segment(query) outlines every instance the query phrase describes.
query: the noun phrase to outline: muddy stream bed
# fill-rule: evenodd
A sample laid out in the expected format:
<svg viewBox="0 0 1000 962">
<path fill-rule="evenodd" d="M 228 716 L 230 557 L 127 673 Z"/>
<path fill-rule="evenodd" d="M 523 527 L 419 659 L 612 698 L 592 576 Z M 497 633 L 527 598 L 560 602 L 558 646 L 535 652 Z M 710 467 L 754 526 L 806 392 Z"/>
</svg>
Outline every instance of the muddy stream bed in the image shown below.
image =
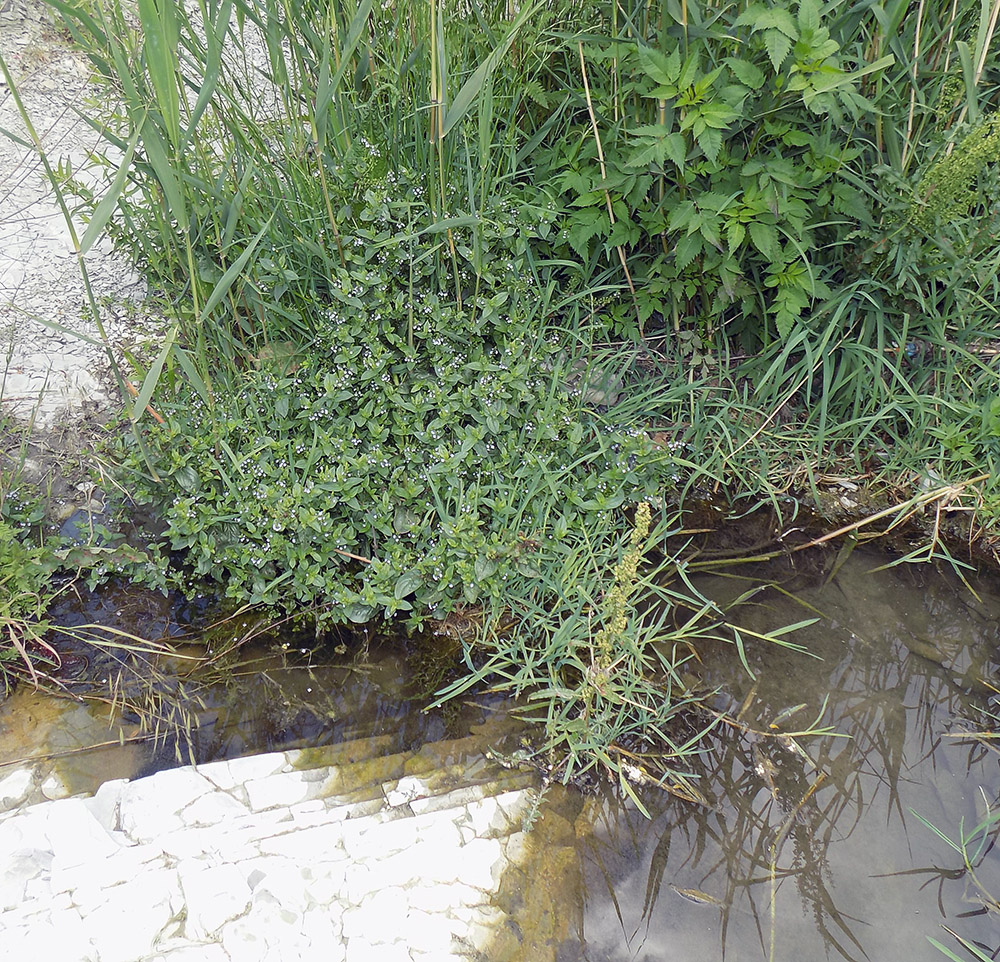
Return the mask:
<svg viewBox="0 0 1000 962">
<path fill-rule="evenodd" d="M 556 786 L 546 793 L 534 830 L 537 872 L 507 885 L 504 897 L 528 945 L 547 943 L 561 962 L 832 959 L 922 962 L 947 958 L 927 940 L 934 937 L 963 960 L 976 958 L 941 926 L 976 944 L 986 958 L 1000 957 L 1000 917 L 989 900 L 1000 896 L 1000 863 L 990 832 L 968 843 L 971 865 L 926 823 L 955 840 L 1000 808 L 1000 756 L 989 739 L 976 735 L 993 724 L 1000 639 L 1000 592 L 995 581 L 969 583 L 927 566 L 884 567 L 890 559 L 857 551 L 833 576 L 782 565 L 734 567 L 726 577 L 703 578 L 696 587 L 722 605 L 756 586 L 760 589 L 732 618 L 758 632 L 816 616 L 817 622 L 794 635 L 809 655 L 747 641 L 745 667 L 732 646 L 701 647 L 700 683 L 718 691 L 692 724 L 703 728 L 724 713 L 688 766 L 704 802 L 685 801 L 655 789 L 640 793 L 651 820 L 610 789 L 586 794 Z M 494 748 L 505 706 L 482 695 L 444 712 L 424 713 L 412 698 L 415 671 L 433 679 L 434 664 L 416 666 L 406 645 L 372 639 L 367 651 L 313 652 L 306 638 L 258 637 L 222 664 L 184 676 L 186 662 L 157 660 L 161 694 L 139 705 L 169 736 L 154 743 L 140 735 L 138 715 L 126 710 L 109 728 L 110 705 L 55 698 L 24 685 L 0 706 L 0 765 L 44 755 L 38 779 L 49 796 L 92 790 L 106 778 L 139 776 L 170 765 L 391 733 L 399 749 L 483 731 L 483 751 Z M 130 627 L 148 637 L 170 636 L 200 613 L 111 588 L 82 608 L 66 603 L 62 619 Z M 67 650 L 62 675 L 69 693 L 84 679 L 110 678 L 109 703 L 138 691 L 117 657 Z M 831 733 L 788 738 L 792 733 L 817 726 Z"/>
</svg>

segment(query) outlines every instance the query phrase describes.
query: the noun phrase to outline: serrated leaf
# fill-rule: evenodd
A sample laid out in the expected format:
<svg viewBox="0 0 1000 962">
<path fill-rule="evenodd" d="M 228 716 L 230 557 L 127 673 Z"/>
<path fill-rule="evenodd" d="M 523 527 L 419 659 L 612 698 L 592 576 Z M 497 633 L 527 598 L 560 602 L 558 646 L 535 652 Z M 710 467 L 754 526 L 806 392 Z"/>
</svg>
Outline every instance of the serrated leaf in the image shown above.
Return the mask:
<svg viewBox="0 0 1000 962">
<path fill-rule="evenodd" d="M 780 254 L 780 249 L 777 232 L 774 226 L 757 221 L 752 221 L 749 225 L 749 232 L 754 245 L 760 253 L 770 261 L 775 262 Z"/>
<path fill-rule="evenodd" d="M 796 41 L 799 36 L 797 24 L 788 9 L 776 6 L 760 11 L 754 22 L 754 32 L 761 29 L 778 31 L 786 37 Z"/>
<path fill-rule="evenodd" d="M 412 569 L 400 575 L 395 584 L 394 589 L 394 596 L 396 600 L 400 600 L 411 594 L 424 584 L 424 577 L 418 570 Z"/>
<path fill-rule="evenodd" d="M 776 72 L 780 70 L 781 66 L 787 57 L 793 41 L 777 30 L 768 30 L 764 35 L 764 40 L 769 58 Z"/>
<path fill-rule="evenodd" d="M 687 153 L 687 145 L 683 136 L 678 132 L 673 132 L 664 141 L 664 149 L 666 154 L 669 158 L 679 169 L 683 169 L 686 161 Z"/>
<path fill-rule="evenodd" d="M 692 219 L 696 213 L 696 209 L 693 201 L 686 201 L 679 205 L 671 212 L 667 226 L 669 231 L 674 232 L 687 228 Z"/>
<path fill-rule="evenodd" d="M 662 85 L 675 85 L 680 71 L 680 64 L 678 48 L 674 48 L 670 54 L 665 54 L 658 50 L 647 46 L 639 46 L 637 51 L 641 68 L 655 83 Z"/>
<path fill-rule="evenodd" d="M 679 240 L 675 248 L 674 253 L 675 259 L 679 270 L 684 270 L 702 251 L 703 242 L 700 234 L 692 234 L 684 237 Z"/>
<path fill-rule="evenodd" d="M 722 143 L 722 131 L 712 128 L 706 128 L 698 134 L 696 139 L 699 146 L 712 163 L 716 162 Z"/>
<path fill-rule="evenodd" d="M 727 63 L 734 75 L 741 83 L 754 90 L 758 90 L 764 85 L 765 77 L 764 72 L 752 62 L 738 58 L 728 58 Z"/>
<path fill-rule="evenodd" d="M 800 0 L 798 15 L 798 23 L 799 27 L 803 32 L 808 31 L 818 31 L 820 28 L 820 11 L 818 3 L 814 0 Z"/>
<path fill-rule="evenodd" d="M 743 242 L 746 234 L 746 227 L 741 223 L 734 221 L 729 224 L 727 230 L 727 237 L 729 249 L 731 253 L 736 251 Z"/>
</svg>

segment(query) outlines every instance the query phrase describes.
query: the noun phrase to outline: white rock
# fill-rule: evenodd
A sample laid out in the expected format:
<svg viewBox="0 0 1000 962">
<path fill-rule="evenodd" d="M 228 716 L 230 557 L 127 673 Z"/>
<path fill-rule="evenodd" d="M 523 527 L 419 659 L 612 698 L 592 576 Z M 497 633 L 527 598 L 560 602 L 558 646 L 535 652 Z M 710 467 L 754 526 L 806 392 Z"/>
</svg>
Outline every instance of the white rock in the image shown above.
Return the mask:
<svg viewBox="0 0 1000 962">
<path fill-rule="evenodd" d="M 288 763 L 285 753 L 269 753 L 267 754 L 204 764 L 198 767 L 199 774 L 208 779 L 224 791 L 229 791 L 242 786 L 244 782 L 258 778 L 263 778 L 280 772 L 287 767 Z"/>
<path fill-rule="evenodd" d="M 347 946 L 346 962 L 412 962 L 407 946 L 401 942 L 373 945 L 361 938 L 349 939 Z"/>
<path fill-rule="evenodd" d="M 259 844 L 260 853 L 266 855 L 279 855 L 303 862 L 336 862 L 344 860 L 347 856 L 342 842 L 343 822 L 329 825 L 323 825 L 292 831 L 262 839 Z"/>
<path fill-rule="evenodd" d="M 410 910 L 406 891 L 397 887 L 387 887 L 375 892 L 363 901 L 361 905 L 350 908 L 343 913 L 342 920 L 344 937 L 351 940 L 363 938 L 372 943 L 392 942 L 396 939 Z"/>
<path fill-rule="evenodd" d="M 244 786 L 252 811 L 261 811 L 280 806 L 291 806 L 316 797 L 318 786 L 316 782 L 305 779 L 303 772 L 293 771 L 272 774 L 263 778 L 247 781 Z"/>
<path fill-rule="evenodd" d="M 5 810 L 18 807 L 26 799 L 33 789 L 34 785 L 34 771 L 30 768 L 17 768 L 0 778 L 0 808 Z"/>
<path fill-rule="evenodd" d="M 194 861 L 185 861 L 176 866 L 187 912 L 184 932 L 188 937 L 197 940 L 208 940 L 215 936 L 224 924 L 244 914 L 249 906 L 252 894 L 243 874 L 236 866 L 228 864 L 208 865 Z"/>
<path fill-rule="evenodd" d="M 54 852 L 62 865 L 67 867 L 99 860 L 115 853 L 121 848 L 121 842 L 104 828 L 80 798 L 69 798 L 37 807 L 44 813 L 44 829 L 48 850 Z"/>
<path fill-rule="evenodd" d="M 57 800 L 66 798 L 73 794 L 72 790 L 58 773 L 53 771 L 41 782 L 40 789 L 43 795 L 48 799 L 53 800 Z"/>
<path fill-rule="evenodd" d="M 206 826 L 225 825 L 230 819 L 247 814 L 246 807 L 230 795 L 216 791 L 202 796 L 194 801 L 180 812 L 181 818 L 185 825 L 198 826 Z"/>
<path fill-rule="evenodd" d="M 135 962 L 151 954 L 160 935 L 184 905 L 176 873 L 163 871 L 145 874 L 133 883 L 120 885 L 101 891 L 106 901 L 84 915 L 84 927 L 91 942 L 95 945 L 100 962 Z"/>
<path fill-rule="evenodd" d="M 407 945 L 411 948 L 434 955 L 443 960 L 450 956 L 453 937 L 452 927 L 455 923 L 446 917 L 432 915 L 421 911 L 411 910 L 399 932 Z"/>
<path fill-rule="evenodd" d="M 426 795 L 428 790 L 424 783 L 418 778 L 414 776 L 408 776 L 399 780 L 393 789 L 385 791 L 385 796 L 389 805 L 394 807 L 408 803 Z"/>
<path fill-rule="evenodd" d="M 417 826 L 412 816 L 388 822 L 369 818 L 351 820 L 341 823 L 345 848 L 352 857 L 359 859 L 379 859 L 412 846 L 417 840 Z"/>
<path fill-rule="evenodd" d="M 83 803 L 103 827 L 110 832 L 118 829 L 118 815 L 119 803 L 125 787 L 129 783 L 124 779 L 117 779 L 102 783 L 93 797 L 83 799 Z"/>
<path fill-rule="evenodd" d="M 119 817 L 121 828 L 129 837 L 138 841 L 149 841 L 183 826 L 182 810 L 213 789 L 213 784 L 189 767 L 160 771 L 152 776 L 130 783 L 123 789 L 119 805 Z"/>
</svg>

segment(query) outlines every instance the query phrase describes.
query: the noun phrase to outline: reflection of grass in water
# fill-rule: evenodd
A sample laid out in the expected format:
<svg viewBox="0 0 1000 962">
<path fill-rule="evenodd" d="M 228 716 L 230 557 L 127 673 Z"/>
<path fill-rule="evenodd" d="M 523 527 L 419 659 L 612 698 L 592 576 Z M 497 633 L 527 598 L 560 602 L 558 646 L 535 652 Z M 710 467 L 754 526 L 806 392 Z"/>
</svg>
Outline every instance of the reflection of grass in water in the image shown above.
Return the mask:
<svg viewBox="0 0 1000 962">
<path fill-rule="evenodd" d="M 626 940 L 630 945 L 644 922 L 648 932 L 655 906 L 671 878 L 682 878 L 700 900 L 718 907 L 723 951 L 736 913 L 752 915 L 764 957 L 769 957 L 775 927 L 782 924 L 780 903 L 773 919 L 765 889 L 793 884 L 827 949 L 845 959 L 864 959 L 862 920 L 851 914 L 855 900 L 831 867 L 830 848 L 858 832 L 863 815 L 881 801 L 888 819 L 904 822 L 907 773 L 941 746 L 941 714 L 955 715 L 968 703 L 965 694 L 944 669 L 911 655 L 892 624 L 875 629 L 872 611 L 859 609 L 867 630 L 876 631 L 870 642 L 850 633 L 851 640 L 838 641 L 829 622 L 798 638 L 830 659 L 826 678 L 818 673 L 814 662 L 800 672 L 766 646 L 747 653 L 761 682 L 715 715 L 721 721 L 709 736 L 695 773 L 707 805 L 671 804 L 660 818 L 666 824 L 651 855 L 639 928 L 629 933 L 624 912 L 618 914 Z M 780 732 L 788 731 L 794 715 L 781 718 L 781 698 L 791 696 L 815 704 L 828 694 L 833 710 L 819 715 L 849 738 L 788 741 Z M 762 616 L 780 620 L 788 614 L 775 609 L 775 594 L 762 591 L 752 599 Z M 592 856 L 609 880 L 621 854 L 616 850 L 602 851 L 595 841 Z M 609 833 L 617 845 L 629 842 L 620 832 L 626 818 Z M 645 850 L 644 827 L 635 833 L 634 851 Z M 822 585 L 825 579 L 816 576 L 807 585 Z M 898 594 L 898 584 L 892 581 L 889 594 Z M 823 728 L 819 717 L 810 729 Z M 702 647 L 703 660 L 712 655 Z"/>
</svg>

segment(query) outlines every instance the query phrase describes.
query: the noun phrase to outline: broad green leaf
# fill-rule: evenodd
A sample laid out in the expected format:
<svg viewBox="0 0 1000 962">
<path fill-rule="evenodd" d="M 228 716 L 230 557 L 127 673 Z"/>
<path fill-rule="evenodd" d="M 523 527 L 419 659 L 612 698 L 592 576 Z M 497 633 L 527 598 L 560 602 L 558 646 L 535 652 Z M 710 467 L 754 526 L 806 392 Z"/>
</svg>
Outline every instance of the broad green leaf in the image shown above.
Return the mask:
<svg viewBox="0 0 1000 962">
<path fill-rule="evenodd" d="M 486 555 L 479 555 L 476 559 L 474 567 L 476 582 L 482 582 L 493 576 L 499 566 L 497 560 Z"/>
<path fill-rule="evenodd" d="M 743 242 L 746 234 L 746 229 L 744 225 L 737 221 L 733 221 L 728 225 L 727 232 L 727 238 L 729 250 L 731 253 L 736 251 Z"/>
<path fill-rule="evenodd" d="M 697 142 L 709 160 L 713 163 L 716 161 L 722 144 L 722 132 L 713 128 L 705 128 L 696 137 Z"/>
<path fill-rule="evenodd" d="M 374 606 L 367 605 L 359 603 L 355 603 L 348 606 L 345 610 L 345 615 L 351 622 L 359 624 L 366 623 L 371 620 L 376 610 Z"/>
<path fill-rule="evenodd" d="M 414 592 L 424 584 L 424 576 L 414 568 L 401 574 L 396 581 L 394 588 L 394 596 L 396 600 L 401 600 Z"/>
<path fill-rule="evenodd" d="M 701 252 L 703 243 L 700 234 L 691 234 L 680 239 L 676 245 L 674 253 L 678 268 L 683 271 Z"/>
</svg>

